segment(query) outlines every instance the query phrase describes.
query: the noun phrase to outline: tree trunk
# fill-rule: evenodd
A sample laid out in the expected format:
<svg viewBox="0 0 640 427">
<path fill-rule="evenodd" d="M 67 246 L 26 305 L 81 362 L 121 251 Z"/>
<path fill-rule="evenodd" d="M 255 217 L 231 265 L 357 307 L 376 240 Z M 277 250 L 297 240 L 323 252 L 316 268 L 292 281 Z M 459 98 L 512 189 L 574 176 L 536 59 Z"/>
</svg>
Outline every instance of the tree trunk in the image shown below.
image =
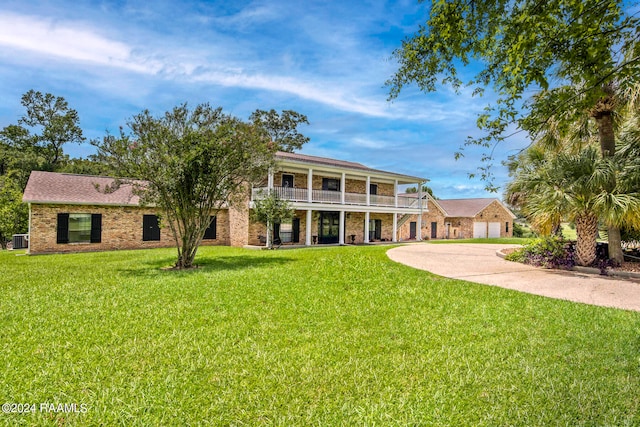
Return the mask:
<svg viewBox="0 0 640 427">
<path fill-rule="evenodd" d="M 596 260 L 596 243 L 598 228 L 598 219 L 596 215 L 591 212 L 586 212 L 579 215 L 575 218 L 577 238 L 576 247 L 576 261 L 578 265 L 585 266 L 591 265 Z"/>
<path fill-rule="evenodd" d="M 613 124 L 613 114 L 614 102 L 613 97 L 609 96 L 602 99 L 598 104 L 592 113 L 592 115 L 596 120 L 600 142 L 601 150 L 601 154 L 603 158 L 609 157 L 615 155 L 615 136 Z M 619 228 L 608 224 L 608 244 L 609 258 L 618 264 L 624 262 Z M 608 192 L 614 188 L 607 188 Z"/>
<path fill-rule="evenodd" d="M 624 254 L 622 250 L 621 232 L 618 227 L 608 227 L 609 258 L 617 265 L 621 264 L 624 260 Z"/>
</svg>

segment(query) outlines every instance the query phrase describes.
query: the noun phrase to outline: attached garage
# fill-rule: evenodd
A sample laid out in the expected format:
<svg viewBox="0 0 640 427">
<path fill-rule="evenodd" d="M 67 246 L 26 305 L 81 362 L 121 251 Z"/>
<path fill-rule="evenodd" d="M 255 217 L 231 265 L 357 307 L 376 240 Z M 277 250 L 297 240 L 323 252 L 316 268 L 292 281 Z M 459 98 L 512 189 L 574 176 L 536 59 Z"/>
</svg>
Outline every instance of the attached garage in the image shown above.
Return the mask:
<svg viewBox="0 0 640 427">
<path fill-rule="evenodd" d="M 501 236 L 501 223 L 499 222 L 490 222 L 488 225 L 488 237 L 491 238 L 500 238 Z"/>
<path fill-rule="evenodd" d="M 487 222 L 474 222 L 473 225 L 473 238 L 486 238 L 487 236 Z"/>
</svg>

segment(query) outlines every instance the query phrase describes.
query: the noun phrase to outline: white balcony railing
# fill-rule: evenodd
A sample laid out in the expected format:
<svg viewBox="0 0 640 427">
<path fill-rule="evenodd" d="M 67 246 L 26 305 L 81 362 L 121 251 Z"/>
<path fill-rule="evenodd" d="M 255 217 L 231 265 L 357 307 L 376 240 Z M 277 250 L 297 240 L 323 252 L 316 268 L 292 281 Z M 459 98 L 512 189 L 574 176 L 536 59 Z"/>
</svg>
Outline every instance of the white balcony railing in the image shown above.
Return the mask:
<svg viewBox="0 0 640 427">
<path fill-rule="evenodd" d="M 309 200 L 309 193 L 307 189 L 286 187 L 275 187 L 271 190 L 275 191 L 279 198 L 293 202 L 306 202 L 332 204 L 342 204 L 342 193 L 338 191 L 312 190 L 311 195 L 311 200 Z M 369 206 L 392 207 L 396 207 L 395 197 L 391 196 L 375 195 L 369 195 Z M 367 206 L 367 198 L 366 194 L 356 193 L 344 193 L 344 205 L 354 205 Z M 398 202 L 397 207 L 406 209 L 411 208 L 415 209 L 419 208 L 420 200 L 416 197 L 398 196 Z M 252 200 L 258 200 L 268 193 L 268 187 L 266 187 L 252 189 Z M 422 200 L 423 209 L 427 207 L 427 200 Z"/>
</svg>

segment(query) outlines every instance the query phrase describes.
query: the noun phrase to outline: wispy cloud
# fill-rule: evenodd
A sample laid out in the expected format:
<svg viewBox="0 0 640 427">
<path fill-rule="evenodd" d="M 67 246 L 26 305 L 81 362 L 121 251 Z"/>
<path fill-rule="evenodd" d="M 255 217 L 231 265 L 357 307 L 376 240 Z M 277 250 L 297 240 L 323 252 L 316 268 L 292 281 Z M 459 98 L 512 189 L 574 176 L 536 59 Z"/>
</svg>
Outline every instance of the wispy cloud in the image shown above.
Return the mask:
<svg viewBox="0 0 640 427">
<path fill-rule="evenodd" d="M 134 60 L 132 56 L 133 48 L 125 44 L 100 35 L 82 25 L 58 22 L 52 19 L 33 16 L 19 15 L 5 12 L 0 14 L 0 44 L 16 49 L 20 49 L 38 53 L 43 55 L 63 58 L 72 61 L 85 62 L 127 69 L 136 72 L 152 73 L 159 71 L 159 64 L 154 64 L 147 61 Z"/>
<path fill-rule="evenodd" d="M 211 102 L 242 118 L 257 108 L 293 109 L 307 115 L 312 124 L 303 131 L 312 138 L 304 152 L 362 162 L 371 166 L 431 178 L 433 188 L 440 186 L 452 192 L 478 189 L 453 188 L 456 180 L 467 180 L 465 171 L 476 169 L 469 151 L 466 164 L 453 162 L 453 153 L 470 133 L 476 132 L 475 117 L 487 100 L 472 100 L 465 89 L 459 96 L 447 91 L 427 95 L 409 87 L 394 102 L 387 102 L 388 89 L 383 86 L 397 65 L 389 58 L 394 47 L 424 19 L 426 8 L 412 0 L 391 0 L 387 2 L 336 2 L 284 0 L 251 0 L 247 2 L 155 1 L 108 2 L 88 0 L 82 2 L 35 0 L 27 4 L 18 0 L 6 0 L 0 7 L 0 77 L 15 84 L 0 93 L 3 99 L 19 99 L 18 91 L 33 88 L 64 96 L 79 110 L 84 127 L 97 136 L 147 107 L 156 115 L 180 102 Z M 10 123 L 18 113 L 0 104 L 0 127 Z"/>
</svg>

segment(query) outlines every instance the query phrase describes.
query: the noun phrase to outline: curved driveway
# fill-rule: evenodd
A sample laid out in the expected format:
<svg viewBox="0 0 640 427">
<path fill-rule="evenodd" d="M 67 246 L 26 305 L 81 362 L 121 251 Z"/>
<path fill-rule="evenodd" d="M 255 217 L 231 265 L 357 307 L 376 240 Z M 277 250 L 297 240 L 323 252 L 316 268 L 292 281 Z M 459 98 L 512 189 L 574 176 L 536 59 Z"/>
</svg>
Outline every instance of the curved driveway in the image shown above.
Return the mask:
<svg viewBox="0 0 640 427">
<path fill-rule="evenodd" d="M 433 244 L 426 243 L 406 245 L 390 249 L 387 253 L 390 259 L 412 267 L 428 271 L 441 276 L 502 287 L 538 295 L 595 305 L 640 311 L 640 281 L 632 280 L 615 279 L 604 276 L 585 274 L 576 272 L 549 270 L 504 260 L 496 255 L 497 250 L 517 245 L 483 244 Z"/>
</svg>

